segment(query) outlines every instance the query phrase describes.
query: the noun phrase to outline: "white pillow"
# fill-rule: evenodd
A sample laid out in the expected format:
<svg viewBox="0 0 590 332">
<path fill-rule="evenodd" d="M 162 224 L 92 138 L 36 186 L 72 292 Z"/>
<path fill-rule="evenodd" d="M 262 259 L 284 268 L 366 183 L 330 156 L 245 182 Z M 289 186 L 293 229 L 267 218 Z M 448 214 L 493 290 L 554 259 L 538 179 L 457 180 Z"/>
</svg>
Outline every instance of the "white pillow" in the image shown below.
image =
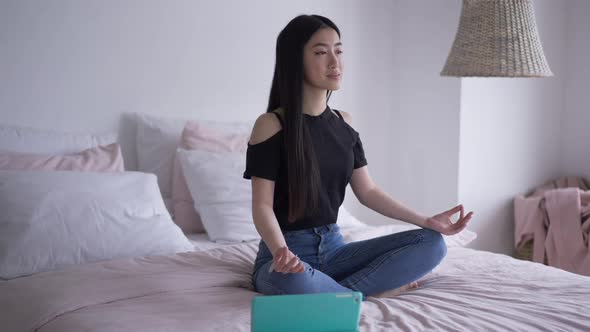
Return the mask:
<svg viewBox="0 0 590 332">
<path fill-rule="evenodd" d="M 234 242 L 254 240 L 260 238 L 252 219 L 251 201 L 252 197 L 251 190 L 251 182 L 243 180 L 242 175 L 245 165 L 245 156 L 240 153 L 212 152 L 197 150 L 187 150 L 179 148 L 177 151 L 179 160 L 188 185 L 189 190 L 195 202 L 195 209 L 200 215 L 204 226 L 210 239 L 217 242 Z M 338 225 L 344 229 L 367 226 L 349 213 L 342 205 L 339 210 Z"/>
<path fill-rule="evenodd" d="M 0 124 L 0 151 L 11 151 L 25 153 L 34 153 L 57 154 L 76 153 L 100 145 L 108 145 L 117 142 L 117 136 L 114 132 L 102 135 L 66 133 L 62 132 L 9 125 Z"/>
<path fill-rule="evenodd" d="M 355 217 L 343 206 L 342 205 L 339 209 L 338 215 L 338 219 L 337 223 L 340 228 L 351 228 L 368 226 L 367 224 L 362 222 Z"/>
<path fill-rule="evenodd" d="M 194 150 L 187 150 L 178 148 L 177 153 L 190 193 L 194 200 L 195 210 L 199 213 L 204 227 L 210 239 L 217 242 L 234 242 L 254 240 L 259 238 L 252 219 L 251 200 L 252 200 L 251 185 L 249 181 L 244 181 L 242 175 L 245 165 L 245 155 L 241 153 L 213 152 Z"/>
<path fill-rule="evenodd" d="M 111 259 L 191 251 L 193 247 L 177 226 L 172 221 L 163 203 L 154 175 L 135 172 L 116 172 L 108 173 L 53 171 L 0 171 L 0 258 L 0 277 L 7 279 L 65 267 L 71 265 Z"/>
<path fill-rule="evenodd" d="M 136 146 L 138 162 L 138 170 L 144 172 L 156 174 L 162 195 L 168 205 L 171 195 L 171 183 L 174 158 L 180 139 L 183 130 L 186 124 L 189 119 L 184 119 L 168 117 L 161 117 L 143 114 L 137 114 L 137 127 Z M 200 121 L 208 127 L 231 132 L 239 132 L 250 131 L 252 127 L 252 123 L 240 122 L 232 122 Z"/>
<path fill-rule="evenodd" d="M 152 173 L 156 175 L 162 195 L 166 198 L 170 198 L 171 188 L 171 173 L 173 161 L 177 146 L 181 136 L 182 131 L 187 121 L 183 119 L 167 118 L 162 118 L 141 114 L 137 114 L 137 130 L 136 143 L 138 170 L 143 172 Z"/>
<path fill-rule="evenodd" d="M 177 153 L 190 192 L 195 202 L 195 210 L 200 214 L 202 222 L 210 239 L 216 242 L 234 242 L 254 240 L 260 238 L 256 230 L 252 219 L 251 202 L 251 182 L 242 180 L 242 173 L 245 168 L 245 156 L 240 153 L 214 152 L 195 150 L 187 150 L 178 148 Z M 360 221 L 350 214 L 342 205 L 339 210 L 338 225 L 345 230 L 356 229 L 361 230 L 355 241 L 419 228 L 411 224 L 391 224 L 379 226 L 369 225 Z M 465 228 L 462 232 L 451 236 L 442 235 L 448 247 L 459 246 L 465 246 L 477 238 L 477 234 Z M 349 237 L 348 241 L 354 239 Z"/>
<path fill-rule="evenodd" d="M 412 224 L 404 223 L 402 224 L 396 223 L 380 225 L 372 225 L 364 224 L 364 226 L 348 228 L 344 235 L 345 241 L 349 242 L 352 241 L 360 241 L 382 236 L 406 231 L 415 229 L 419 229 L 419 227 Z M 477 238 L 477 233 L 474 232 L 467 229 L 465 229 L 456 235 L 443 235 L 443 239 L 448 247 L 463 247 L 470 243 Z"/>
</svg>

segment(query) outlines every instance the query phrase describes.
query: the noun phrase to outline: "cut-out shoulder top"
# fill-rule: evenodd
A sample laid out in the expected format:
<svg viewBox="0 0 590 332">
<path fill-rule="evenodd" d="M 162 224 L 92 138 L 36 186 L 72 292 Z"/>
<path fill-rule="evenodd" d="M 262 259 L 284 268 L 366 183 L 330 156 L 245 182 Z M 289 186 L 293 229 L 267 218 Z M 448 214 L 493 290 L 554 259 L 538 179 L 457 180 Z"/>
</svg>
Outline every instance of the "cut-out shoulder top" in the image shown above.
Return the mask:
<svg viewBox="0 0 590 332">
<path fill-rule="evenodd" d="M 252 145 L 248 143 L 246 158 L 246 167 L 243 177 L 250 180 L 252 176 L 275 181 L 273 209 L 282 230 L 289 231 L 321 226 L 337 222 L 339 208 L 344 199 L 346 187 L 350 180 L 354 169 L 367 165 L 362 143 L 358 132 L 345 122 L 340 112 L 327 107 L 320 115 L 315 116 L 304 114 L 304 120 L 309 129 L 320 169 L 321 187 L 319 197 L 319 209 L 317 214 L 304 216 L 292 223 L 288 223 L 288 186 L 287 157 L 282 129 L 265 141 Z M 280 115 L 273 111 L 279 120 L 284 129 L 284 122 Z"/>
</svg>

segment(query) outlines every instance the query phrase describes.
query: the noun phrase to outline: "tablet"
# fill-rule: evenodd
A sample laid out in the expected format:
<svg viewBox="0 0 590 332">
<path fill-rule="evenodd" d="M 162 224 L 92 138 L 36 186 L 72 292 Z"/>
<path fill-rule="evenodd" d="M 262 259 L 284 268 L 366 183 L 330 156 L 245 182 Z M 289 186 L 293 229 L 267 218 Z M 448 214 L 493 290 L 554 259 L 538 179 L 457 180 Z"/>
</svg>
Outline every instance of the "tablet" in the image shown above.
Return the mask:
<svg viewBox="0 0 590 332">
<path fill-rule="evenodd" d="M 295 331 L 300 332 L 357 332 L 359 328 L 360 311 L 362 299 L 362 292 L 344 292 L 342 293 L 322 293 L 291 295 L 277 295 L 257 296 L 252 299 L 251 314 L 251 332 Z"/>
</svg>

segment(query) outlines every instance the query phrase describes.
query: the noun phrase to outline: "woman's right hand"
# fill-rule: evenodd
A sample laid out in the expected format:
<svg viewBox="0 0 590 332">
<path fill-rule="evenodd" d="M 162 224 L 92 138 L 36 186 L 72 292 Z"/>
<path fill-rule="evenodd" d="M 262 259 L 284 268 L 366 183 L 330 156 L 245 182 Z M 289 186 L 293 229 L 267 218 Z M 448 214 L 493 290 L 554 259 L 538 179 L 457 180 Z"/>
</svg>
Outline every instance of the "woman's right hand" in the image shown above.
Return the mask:
<svg viewBox="0 0 590 332">
<path fill-rule="evenodd" d="M 273 271 L 284 273 L 300 273 L 305 271 L 305 268 L 303 264 L 296 255 L 295 255 L 285 246 L 277 249 L 273 255 Z"/>
</svg>

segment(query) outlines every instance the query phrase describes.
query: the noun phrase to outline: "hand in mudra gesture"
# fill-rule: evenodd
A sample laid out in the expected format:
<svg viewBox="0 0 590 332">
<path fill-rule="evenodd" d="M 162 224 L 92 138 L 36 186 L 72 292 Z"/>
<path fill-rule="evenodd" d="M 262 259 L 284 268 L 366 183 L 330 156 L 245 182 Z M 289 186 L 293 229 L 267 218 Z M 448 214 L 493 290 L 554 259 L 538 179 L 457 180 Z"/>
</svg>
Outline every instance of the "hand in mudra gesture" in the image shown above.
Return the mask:
<svg viewBox="0 0 590 332">
<path fill-rule="evenodd" d="M 433 230 L 445 235 L 453 235 L 458 233 L 462 231 L 467 225 L 473 215 L 472 211 L 465 215 L 463 205 L 461 204 L 449 210 L 436 215 L 427 219 L 425 227 Z M 460 218 L 454 223 L 451 218 L 451 217 L 458 212 L 460 212 Z"/>
</svg>

